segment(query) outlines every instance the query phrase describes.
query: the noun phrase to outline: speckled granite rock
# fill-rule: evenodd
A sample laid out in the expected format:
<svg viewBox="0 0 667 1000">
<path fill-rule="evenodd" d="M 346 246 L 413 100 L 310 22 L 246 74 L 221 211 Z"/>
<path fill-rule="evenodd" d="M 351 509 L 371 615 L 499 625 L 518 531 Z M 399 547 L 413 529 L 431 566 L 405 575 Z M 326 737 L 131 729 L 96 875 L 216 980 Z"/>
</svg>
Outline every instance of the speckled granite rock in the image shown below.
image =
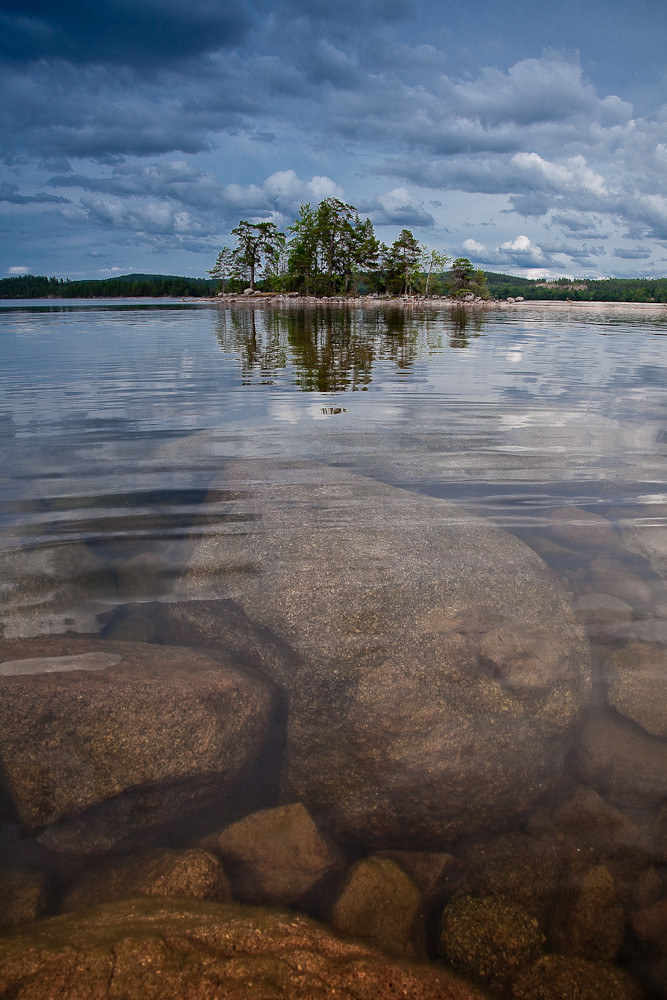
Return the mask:
<svg viewBox="0 0 667 1000">
<path fill-rule="evenodd" d="M 353 936 L 367 939 L 386 950 L 407 955 L 424 953 L 424 931 L 422 913 L 422 897 L 416 885 L 395 862 L 387 858 L 369 857 L 358 862 L 349 872 L 332 912 L 332 923 L 336 931 Z"/>
<path fill-rule="evenodd" d="M 302 804 L 295 803 L 250 814 L 219 833 L 208 836 L 204 841 L 205 846 L 221 856 L 232 881 L 235 897 L 244 902 L 272 905 L 288 905 L 298 901 L 335 867 L 338 860 L 331 848 L 325 841 Z"/>
<path fill-rule="evenodd" d="M 242 1000 L 385 1000 L 481 1000 L 485 995 L 441 968 L 400 962 L 362 945 L 340 940 L 323 927 L 300 915 L 258 910 L 235 905 L 145 899 L 105 906 L 35 924 L 30 930 L 0 940 L 0 997 L 16 1000 L 85 1000 L 130 997 L 134 1000 L 213 1000 L 222 996 Z"/>
<path fill-rule="evenodd" d="M 496 988 L 509 988 L 523 968 L 531 965 L 542 952 L 545 940 L 536 919 L 530 916 L 519 904 L 499 896 L 489 897 L 461 896 L 452 901 L 443 911 L 440 941 L 440 949 L 445 960 L 462 973 Z"/>
<path fill-rule="evenodd" d="M 530 968 L 522 972 L 515 983 L 513 993 L 514 1000 L 603 1000 L 643 1000 L 643 992 L 625 971 L 617 967 L 570 956 L 548 954 L 542 957 Z"/>
<path fill-rule="evenodd" d="M 588 646 L 563 592 L 538 556 L 512 536 L 446 502 L 420 496 L 316 463 L 232 462 L 225 470 L 224 486 L 240 498 L 226 505 L 221 524 L 195 546 L 186 574 L 175 586 L 174 600 L 233 598 L 252 619 L 267 627 L 296 649 L 299 657 L 285 669 L 277 664 L 272 676 L 285 689 L 290 711 L 282 790 L 286 800 L 300 800 L 339 837 L 361 841 L 365 846 L 440 850 L 463 831 L 491 829 L 532 805 L 561 767 L 570 731 L 588 694 Z"/>
<path fill-rule="evenodd" d="M 618 712 L 637 723 L 648 733 L 655 736 L 667 737 L 667 651 L 662 645 L 631 642 L 614 651 L 607 660 L 607 700 Z"/>
<path fill-rule="evenodd" d="M 63 913 L 103 903 L 143 896 L 183 897 L 228 903 L 232 897 L 229 881 L 220 862 L 213 854 L 200 848 L 192 848 L 187 850 L 160 849 L 147 854 L 118 859 L 88 874 L 66 893 L 60 909 Z"/>
<path fill-rule="evenodd" d="M 51 637 L 0 643 L 0 761 L 5 782 L 24 827 L 57 849 L 80 851 L 101 850 L 122 844 L 135 835 L 166 824 L 188 822 L 187 812 L 220 806 L 225 798 L 236 795 L 260 753 L 270 730 L 277 702 L 270 685 L 245 672 L 222 651 L 216 658 L 189 649 L 91 639 Z"/>
</svg>

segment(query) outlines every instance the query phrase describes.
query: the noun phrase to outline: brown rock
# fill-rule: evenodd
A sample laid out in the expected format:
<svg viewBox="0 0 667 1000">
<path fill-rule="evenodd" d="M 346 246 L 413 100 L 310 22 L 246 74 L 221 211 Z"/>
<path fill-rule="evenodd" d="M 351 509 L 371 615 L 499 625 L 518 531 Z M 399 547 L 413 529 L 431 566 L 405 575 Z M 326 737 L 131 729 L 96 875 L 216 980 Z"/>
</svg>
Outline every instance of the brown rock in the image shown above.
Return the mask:
<svg viewBox="0 0 667 1000">
<path fill-rule="evenodd" d="M 396 863 L 387 858 L 369 857 L 358 862 L 351 870 L 333 909 L 332 923 L 336 931 L 356 937 L 368 939 L 378 946 L 388 951 L 410 955 L 423 952 L 422 897 L 416 885 Z"/>
<path fill-rule="evenodd" d="M 598 865 L 583 872 L 576 868 L 569 873 L 569 883 L 558 902 L 555 917 L 550 929 L 550 939 L 556 951 L 596 961 L 612 961 L 618 953 L 623 940 L 625 925 L 625 917 L 611 873 L 605 865 Z"/>
<path fill-rule="evenodd" d="M 93 905 L 141 896 L 185 897 L 227 903 L 232 897 L 229 881 L 220 862 L 213 854 L 200 848 L 193 848 L 185 851 L 162 849 L 143 856 L 125 858 L 109 863 L 86 877 L 65 895 L 61 908 L 64 913 Z"/>
<path fill-rule="evenodd" d="M 535 918 L 531 917 L 518 904 L 500 897 L 485 897 L 461 896 L 450 903 L 443 912 L 440 945 L 444 959 L 461 973 L 497 988 L 508 988 L 524 967 L 532 964 L 543 949 L 544 937 Z"/>
<path fill-rule="evenodd" d="M 640 725 L 650 735 L 667 737 L 667 650 L 661 645 L 633 642 L 613 651 L 606 664 L 608 675 L 607 701 L 619 712 Z"/>
<path fill-rule="evenodd" d="M 338 837 L 380 849 L 439 850 L 464 832 L 496 828 L 534 803 L 562 767 L 569 734 L 588 695 L 588 647 L 565 596 L 538 556 L 515 538 L 451 505 L 315 463 L 236 462 L 226 466 L 224 485 L 239 498 L 226 507 L 244 526 L 210 534 L 199 542 L 173 597 L 195 599 L 228 598 L 297 651 L 294 661 L 265 668 L 284 690 L 290 708 L 282 790 L 284 799 L 303 801 L 315 818 Z"/>
<path fill-rule="evenodd" d="M 45 913 L 48 902 L 48 891 L 47 880 L 43 873 L 15 868 L 0 869 L 0 928 L 14 927 L 26 922 L 37 920 Z"/>
<path fill-rule="evenodd" d="M 644 838 L 639 828 L 626 814 L 609 803 L 591 788 L 579 787 L 572 798 L 557 809 L 554 814 L 556 828 L 581 849 L 592 849 L 601 855 L 612 855 L 628 849 L 639 849 L 643 847 Z"/>
<path fill-rule="evenodd" d="M 667 795 L 667 742 L 646 734 L 632 723 L 610 713 L 602 712 L 591 717 L 583 728 L 577 748 L 576 770 L 581 781 L 592 786 L 619 808 L 650 807 L 658 805 Z"/>
<path fill-rule="evenodd" d="M 473 845 L 466 854 L 467 884 L 469 890 L 473 895 L 503 897 L 521 905 L 526 912 L 542 921 L 552 905 L 563 867 L 563 859 L 554 844 L 541 841 L 525 834 L 511 833 Z"/>
<path fill-rule="evenodd" d="M 376 1000 L 484 1000 L 484 996 L 443 969 L 390 959 L 369 947 L 336 938 L 330 931 L 302 916 L 206 902 L 138 899 L 56 918 L 0 941 L 0 996 L 21 1000 L 106 1000 L 127 996 L 135 1000 L 212 1000 L 226 996 L 235 1000 Z"/>
<path fill-rule="evenodd" d="M 53 637 L 0 644 L 0 759 L 5 781 L 25 829 L 40 832 L 42 841 L 58 848 L 78 851 L 99 850 L 131 841 L 136 834 L 166 825 L 189 825 L 189 813 L 220 809 L 238 796 L 265 743 L 275 710 L 275 697 L 269 685 L 248 674 L 221 651 L 215 658 L 189 649 L 89 639 Z"/>
<path fill-rule="evenodd" d="M 387 858 L 397 864 L 412 880 L 426 898 L 440 887 L 444 887 L 451 881 L 458 880 L 458 862 L 454 856 L 446 852 L 412 851 L 395 851 L 379 852 L 378 857 Z"/>
<path fill-rule="evenodd" d="M 245 902 L 284 905 L 295 903 L 311 890 L 315 884 L 332 871 L 338 860 L 323 838 L 303 805 L 296 803 L 256 812 L 231 825 L 220 833 L 206 837 L 205 845 L 221 857 L 231 878 L 235 897 Z"/>
<path fill-rule="evenodd" d="M 514 984 L 513 993 L 514 1000 L 603 1000 L 642 1000 L 643 994 L 637 985 L 626 972 L 615 966 L 594 962 L 571 956 L 555 955 L 544 955 L 530 968 L 521 973 Z"/>
<path fill-rule="evenodd" d="M 641 577 L 631 571 L 621 560 L 600 558 L 593 561 L 590 566 L 590 575 L 595 590 L 611 595 L 627 603 L 636 611 L 646 612 L 651 609 L 654 604 L 657 591 L 657 585 L 651 586 Z"/>
<path fill-rule="evenodd" d="M 620 543 L 620 536 L 609 520 L 583 509 L 572 506 L 552 510 L 549 514 L 548 533 L 555 541 L 578 550 L 582 549 L 615 553 Z"/>
</svg>

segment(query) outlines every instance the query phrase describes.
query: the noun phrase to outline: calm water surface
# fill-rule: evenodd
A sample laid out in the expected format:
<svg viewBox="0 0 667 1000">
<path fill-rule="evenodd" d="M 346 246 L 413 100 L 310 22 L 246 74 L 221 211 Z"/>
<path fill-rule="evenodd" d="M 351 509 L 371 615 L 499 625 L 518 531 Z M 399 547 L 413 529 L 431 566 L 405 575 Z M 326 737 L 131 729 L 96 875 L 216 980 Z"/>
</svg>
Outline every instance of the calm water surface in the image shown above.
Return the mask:
<svg viewBox="0 0 667 1000">
<path fill-rule="evenodd" d="M 662 648 L 667 641 L 667 544 L 664 533 L 667 509 L 667 314 L 548 308 L 407 310 L 221 308 L 207 303 L 0 302 L 0 452 L 1 458 L 0 553 L 43 553 L 67 544 L 95 553 L 100 576 L 51 605 L 37 584 L 31 587 L 31 558 L 14 564 L 0 602 L 6 636 L 98 628 L 97 615 L 130 601 L 165 598 L 178 571 L 182 543 L 206 532 L 215 495 L 209 492 L 228 459 L 265 456 L 323 461 L 406 489 L 451 500 L 519 535 L 540 553 L 562 579 L 581 612 L 599 656 L 631 638 Z M 566 507 L 605 518 L 623 541 L 617 552 L 601 553 L 583 537 L 554 533 L 554 513 Z M 647 866 L 657 874 L 653 902 L 664 898 L 664 855 Z M 148 556 L 140 584 L 125 568 L 138 553 Z"/>
</svg>

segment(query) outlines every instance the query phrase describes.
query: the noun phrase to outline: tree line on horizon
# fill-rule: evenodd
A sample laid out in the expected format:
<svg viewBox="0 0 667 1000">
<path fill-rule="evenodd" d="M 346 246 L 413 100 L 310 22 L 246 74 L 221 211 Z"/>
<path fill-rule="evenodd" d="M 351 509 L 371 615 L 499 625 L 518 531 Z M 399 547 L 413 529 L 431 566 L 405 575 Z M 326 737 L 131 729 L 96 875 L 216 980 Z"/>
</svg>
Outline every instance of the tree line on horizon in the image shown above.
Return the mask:
<svg viewBox="0 0 667 1000">
<path fill-rule="evenodd" d="M 409 229 L 404 229 L 389 247 L 379 241 L 370 218 L 362 220 L 356 207 L 329 196 L 313 207 L 310 203 L 302 204 L 294 222 L 283 232 L 272 222 L 253 223 L 242 219 L 230 233 L 235 237 L 235 247 L 224 246 L 208 274 L 219 281 L 223 292 L 253 291 L 294 292 L 317 296 L 373 293 L 434 295 L 443 294 L 459 297 L 470 294 L 484 298 L 490 297 L 483 271 L 475 269 L 467 258 L 452 259 L 445 254 L 420 243 Z"/>
</svg>

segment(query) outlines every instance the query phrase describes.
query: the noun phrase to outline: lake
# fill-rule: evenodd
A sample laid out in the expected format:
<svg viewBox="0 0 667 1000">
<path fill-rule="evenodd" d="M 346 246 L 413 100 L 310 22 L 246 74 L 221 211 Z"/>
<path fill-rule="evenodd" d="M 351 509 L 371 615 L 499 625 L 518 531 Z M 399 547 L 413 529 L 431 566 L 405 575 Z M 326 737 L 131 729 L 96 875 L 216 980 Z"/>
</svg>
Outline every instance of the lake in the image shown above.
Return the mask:
<svg viewBox="0 0 667 1000">
<path fill-rule="evenodd" d="M 379 833 L 333 818 L 327 832 L 349 863 L 372 852 L 420 851 L 442 866 L 426 889 L 428 953 L 438 952 L 433 929 L 443 908 L 459 898 L 509 896 L 538 920 L 548 951 L 629 970 L 649 996 L 663 996 L 667 934 L 667 588 L 667 309 L 575 304 L 460 307 L 315 305 L 306 307 L 153 300 L 103 301 L 0 301 L 0 451 L 2 458 L 0 623 L 5 641 L 0 659 L 12 663 L 11 642 L 75 633 L 118 641 L 161 641 L 164 607 L 174 601 L 231 598 L 254 621 L 279 633 L 280 609 L 263 617 L 261 588 L 248 568 L 250 557 L 276 560 L 267 579 L 282 573 L 300 539 L 285 510 L 312 532 L 337 531 L 329 567 L 338 567 L 336 546 L 353 546 L 347 562 L 358 588 L 366 571 L 369 606 L 382 608 L 387 548 L 359 551 L 367 515 L 369 538 L 394 530 L 400 547 L 403 520 L 418 546 L 422 511 L 437 540 L 438 501 L 448 501 L 479 545 L 505 546 L 501 528 L 529 547 L 530 572 L 564 595 L 591 647 L 592 683 L 569 728 L 562 761 L 539 795 L 534 774 L 527 808 L 518 787 L 516 813 L 505 804 L 467 832 L 464 823 L 439 842 L 427 829 L 402 843 L 394 829 Z M 55 913 L 83 869 L 125 852 L 125 841 L 99 837 L 82 863 L 68 840 L 49 840 L 50 818 L 25 822 L 8 778 L 2 800 L 2 842 L 11 871 L 36 872 L 51 885 L 42 912 Z M 539 863 L 512 874 L 507 857 L 531 850 L 548 854 L 560 872 L 537 902 L 515 883 L 541 879 Z M 181 583 L 209 558 L 212 544 L 216 553 L 233 549 L 240 569 L 198 589 Z M 277 801 L 266 785 L 225 821 Z M 151 832 L 145 845 L 187 842 L 184 836 Z M 197 814 L 195 842 L 212 829 L 212 818 Z M 313 590 L 328 569 L 313 555 Z M 309 896 L 301 906 L 320 917 L 326 910 Z M 512 541 L 507 559 L 523 560 L 525 549 Z M 450 953 L 450 963 L 471 976 L 475 969 Z M 317 636 L 307 636 L 300 657 L 316 647 Z M 71 822 L 71 802 L 53 828 Z M 502 579 L 512 586 L 512 569 L 505 564 Z M 337 489 L 350 500 L 330 504 Z M 332 568 L 325 586 L 338 587 Z M 262 540 L 271 525 L 277 540 Z M 272 522 L 271 503 L 283 512 Z M 502 975 L 494 985 L 510 990 Z"/>
</svg>

